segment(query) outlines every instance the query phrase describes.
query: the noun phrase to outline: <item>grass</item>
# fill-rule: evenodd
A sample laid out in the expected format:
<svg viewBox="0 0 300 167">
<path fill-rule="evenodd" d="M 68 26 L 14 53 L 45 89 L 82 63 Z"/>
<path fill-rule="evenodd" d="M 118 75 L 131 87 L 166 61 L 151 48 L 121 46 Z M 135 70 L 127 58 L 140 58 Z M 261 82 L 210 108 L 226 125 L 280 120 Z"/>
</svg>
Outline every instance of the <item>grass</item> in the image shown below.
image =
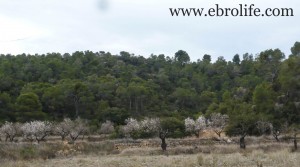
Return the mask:
<svg viewBox="0 0 300 167">
<path fill-rule="evenodd" d="M 69 144 L 62 142 L 42 143 L 38 144 L 34 143 L 0 143 L 0 161 L 9 160 L 24 160 L 45 159 L 51 159 L 61 157 L 69 157 L 79 155 L 93 155 L 91 154 L 100 155 L 105 155 L 109 154 L 118 153 L 115 149 L 113 143 L 109 141 L 102 142 L 93 143 L 89 142 L 78 142 L 74 144 Z"/>
<path fill-rule="evenodd" d="M 298 167 L 300 163 L 300 151 L 295 152 L 291 151 L 293 146 L 289 143 L 279 143 L 273 142 L 269 143 L 249 144 L 245 150 L 241 150 L 237 144 L 216 144 L 208 142 L 205 144 L 190 143 L 190 140 L 176 140 L 172 141 L 179 144 L 171 144 L 171 139 L 167 152 L 162 152 L 156 140 L 152 141 L 126 141 L 119 140 L 115 141 L 109 141 L 93 142 L 79 141 L 74 144 L 69 144 L 62 142 L 53 142 L 36 144 L 28 143 L 8 143 L 0 142 L 0 167 L 38 167 L 42 166 L 55 167 L 59 166 L 64 167 L 78 167 L 83 166 L 92 167 L 97 166 L 102 167 L 130 167 L 151 166 L 174 167 L 178 166 L 195 167 L 205 166 L 206 167 L 232 166 L 251 167 L 273 166 Z M 116 146 L 121 144 L 131 146 L 129 147 L 122 147 L 122 149 L 117 149 Z"/>
<path fill-rule="evenodd" d="M 101 167 L 136 167 L 145 166 L 176 167 L 180 167 L 184 166 L 189 167 L 198 167 L 202 166 L 209 167 L 220 167 L 218 166 L 227 167 L 249 167 L 270 166 L 274 167 L 278 166 L 291 167 L 298 167 L 300 163 L 300 152 L 292 153 L 288 149 L 277 151 L 276 152 L 266 153 L 261 150 L 251 152 L 247 153 L 240 153 L 240 152 L 229 154 L 202 154 L 204 153 L 187 155 L 186 154 L 180 155 L 172 155 L 168 156 L 164 155 L 145 155 L 147 156 L 135 155 L 131 156 L 127 155 L 106 155 L 102 156 L 90 155 L 91 156 L 80 155 L 68 158 L 58 158 L 45 160 L 21 161 L 11 161 L 1 162 L 1 166 L 6 167 L 36 167 L 45 166 L 52 167 L 56 166 L 69 167 L 79 167 L 83 166 L 88 167 L 92 167 L 96 166 Z"/>
</svg>

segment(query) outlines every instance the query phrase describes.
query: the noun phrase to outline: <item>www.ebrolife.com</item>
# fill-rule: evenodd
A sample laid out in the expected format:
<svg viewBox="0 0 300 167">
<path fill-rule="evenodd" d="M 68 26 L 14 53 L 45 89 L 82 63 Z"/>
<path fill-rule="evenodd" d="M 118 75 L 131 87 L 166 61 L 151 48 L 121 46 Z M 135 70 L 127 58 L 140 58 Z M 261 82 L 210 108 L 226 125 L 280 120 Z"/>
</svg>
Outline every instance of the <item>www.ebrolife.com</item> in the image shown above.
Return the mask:
<svg viewBox="0 0 300 167">
<path fill-rule="evenodd" d="M 215 6 L 210 8 L 169 8 L 171 16 L 190 16 L 211 17 L 221 17 L 225 16 L 240 17 L 287 17 L 294 16 L 294 12 L 293 8 L 271 8 L 261 9 L 257 7 L 256 8 L 254 4 L 249 5 L 247 4 L 239 4 L 237 7 L 233 8 L 222 7 L 218 4 L 215 4 Z"/>
</svg>

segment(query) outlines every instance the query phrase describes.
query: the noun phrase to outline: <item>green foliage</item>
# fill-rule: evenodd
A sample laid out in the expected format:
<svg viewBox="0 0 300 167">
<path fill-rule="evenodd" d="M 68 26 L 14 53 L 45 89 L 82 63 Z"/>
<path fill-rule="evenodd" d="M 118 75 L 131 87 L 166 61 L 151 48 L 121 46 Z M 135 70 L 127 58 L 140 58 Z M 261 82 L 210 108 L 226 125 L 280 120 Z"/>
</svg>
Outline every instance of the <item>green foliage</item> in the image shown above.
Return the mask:
<svg viewBox="0 0 300 167">
<path fill-rule="evenodd" d="M 255 106 L 255 111 L 258 113 L 264 113 L 268 114 L 271 113 L 274 107 L 275 94 L 272 89 L 272 85 L 267 83 L 263 83 L 261 84 L 256 86 L 256 87 L 253 93 L 253 103 Z"/>
<path fill-rule="evenodd" d="M 240 136 L 252 135 L 257 134 L 256 123 L 259 117 L 258 116 L 253 110 L 251 105 L 244 103 L 240 103 L 242 104 L 236 104 L 234 108 L 234 110 L 229 113 L 229 122 L 227 127 L 226 128 L 226 134 L 230 136 L 235 136 L 242 135 Z"/>
<path fill-rule="evenodd" d="M 240 58 L 238 54 L 236 54 L 233 58 L 233 60 L 232 61 L 237 65 L 241 64 L 240 63 Z"/>
<path fill-rule="evenodd" d="M 300 56 L 300 42 L 295 42 L 294 46 L 291 48 L 292 55 L 290 56 Z"/>
<path fill-rule="evenodd" d="M 183 65 L 189 62 L 190 61 L 190 57 L 189 57 L 188 53 L 182 50 L 179 50 L 179 51 L 175 53 L 175 61 L 177 61 L 182 65 Z"/>
<path fill-rule="evenodd" d="M 17 112 L 16 114 L 17 120 L 23 122 L 33 120 L 42 120 L 46 119 L 47 116 L 46 115 L 43 111 L 42 113 L 42 105 L 39 100 L 38 96 L 34 93 L 24 93 L 19 96 L 16 101 L 16 106 Z"/>
<path fill-rule="evenodd" d="M 285 60 L 285 55 L 278 49 L 270 49 L 260 52 L 255 58 L 252 54 L 234 55 L 231 62 L 219 56 L 216 61 L 212 63 L 212 56 L 206 54 L 196 62 L 192 62 L 187 52 L 182 50 L 175 53 L 174 58 L 163 55 L 152 55 L 147 58 L 123 51 L 118 55 L 114 55 L 104 52 L 79 51 L 69 54 L 51 53 L 35 55 L 26 54 L 14 55 L 0 55 L 0 122 L 7 121 L 27 121 L 35 119 L 44 119 L 61 120 L 65 117 L 75 118 L 79 117 L 99 122 L 110 120 L 119 125 L 123 125 L 126 118 L 131 117 L 140 118 L 147 117 L 167 117 L 165 123 L 174 137 L 184 136 L 183 118 L 204 114 L 208 116 L 215 112 L 226 114 L 232 117 L 230 125 L 235 128 L 242 124 L 234 115 L 248 116 L 237 108 L 242 108 L 246 111 L 250 110 L 263 119 L 271 122 L 278 127 L 286 121 L 290 125 L 299 123 L 300 81 L 299 76 L 300 70 L 299 41 L 291 47 L 292 56 Z"/>
<path fill-rule="evenodd" d="M 18 111 L 21 112 L 38 112 L 42 110 L 42 106 L 37 95 L 34 93 L 24 93 L 26 94 L 22 94 L 17 98 L 16 103 L 17 106 L 18 104 Z"/>
<path fill-rule="evenodd" d="M 126 119 L 130 116 L 129 112 L 123 109 L 122 109 L 115 107 L 111 107 L 113 108 L 108 108 L 103 111 L 99 113 L 99 120 L 101 120 L 103 122 L 107 120 L 109 120 L 117 124 L 118 125 L 123 125 L 125 120 Z"/>
<path fill-rule="evenodd" d="M 167 137 L 176 138 L 180 138 L 184 136 L 185 134 L 185 130 L 184 121 L 173 117 L 166 117 L 168 118 L 161 119 L 161 125 L 162 129 L 168 130 L 169 133 L 168 133 Z"/>
<path fill-rule="evenodd" d="M 36 158 L 38 154 L 36 147 L 32 146 L 29 146 L 25 147 L 20 150 L 20 157 L 25 160 L 32 159 Z"/>
</svg>

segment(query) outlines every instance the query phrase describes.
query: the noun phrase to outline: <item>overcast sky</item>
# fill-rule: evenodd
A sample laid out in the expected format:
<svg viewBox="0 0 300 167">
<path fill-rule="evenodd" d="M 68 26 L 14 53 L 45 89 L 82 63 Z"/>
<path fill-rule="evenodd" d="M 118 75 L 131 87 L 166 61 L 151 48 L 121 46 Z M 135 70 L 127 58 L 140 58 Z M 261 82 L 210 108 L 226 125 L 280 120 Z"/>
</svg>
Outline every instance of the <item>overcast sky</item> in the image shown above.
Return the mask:
<svg viewBox="0 0 300 167">
<path fill-rule="evenodd" d="M 300 0 L 226 0 L 185 0 L 0 0 L 0 54 L 39 53 L 58 52 L 62 53 L 88 50 L 95 51 L 107 51 L 117 55 L 121 50 L 147 57 L 151 54 L 164 54 L 171 57 L 180 49 L 188 52 L 192 60 L 201 59 L 204 54 L 211 54 L 214 60 L 219 56 L 224 56 L 228 61 L 237 53 L 241 55 L 247 52 L 256 54 L 267 49 L 280 48 L 286 55 L 290 55 L 290 49 L 296 41 L 300 41 Z M 213 7 L 217 3 L 225 7 L 237 7 L 239 3 L 244 4 L 254 4 L 262 9 L 270 7 L 293 7 L 295 17 L 219 17 L 172 17 L 168 8 L 191 7 L 199 8 L 204 7 Z"/>
</svg>

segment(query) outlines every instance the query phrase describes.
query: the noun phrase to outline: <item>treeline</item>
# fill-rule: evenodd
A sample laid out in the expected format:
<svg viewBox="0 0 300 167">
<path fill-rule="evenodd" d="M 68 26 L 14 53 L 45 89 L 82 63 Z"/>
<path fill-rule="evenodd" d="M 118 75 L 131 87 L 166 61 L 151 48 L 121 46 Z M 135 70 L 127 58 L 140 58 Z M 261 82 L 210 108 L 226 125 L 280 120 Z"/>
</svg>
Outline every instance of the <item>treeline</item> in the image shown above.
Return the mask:
<svg viewBox="0 0 300 167">
<path fill-rule="evenodd" d="M 226 61 L 222 56 L 212 63 L 210 55 L 205 55 L 195 62 L 191 62 L 188 53 L 182 50 L 175 53 L 174 58 L 163 55 L 152 55 L 148 58 L 131 54 L 127 52 L 122 52 L 118 55 L 113 55 L 107 52 L 94 52 L 88 51 L 69 54 L 50 53 L 39 55 L 0 55 L 0 121 L 23 122 L 34 120 L 62 121 L 65 117 L 89 119 L 92 125 L 99 126 L 108 119 L 118 125 L 124 125 L 127 118 L 132 117 L 139 119 L 146 117 L 157 117 L 174 123 L 179 132 L 184 130 L 184 119 L 188 117 L 196 118 L 202 115 L 209 117 L 211 113 L 219 113 L 228 115 L 230 119 L 229 127 L 235 127 L 230 133 L 239 133 L 242 128 L 247 128 L 248 132 L 257 133 L 252 128 L 251 122 L 258 119 L 265 121 L 272 122 L 273 126 L 279 128 L 284 124 L 291 126 L 299 126 L 300 122 L 300 43 L 296 42 L 291 49 L 292 54 L 287 56 L 278 49 L 272 49 L 266 50 L 254 56 L 252 54 L 234 55 L 232 61 Z"/>
</svg>

